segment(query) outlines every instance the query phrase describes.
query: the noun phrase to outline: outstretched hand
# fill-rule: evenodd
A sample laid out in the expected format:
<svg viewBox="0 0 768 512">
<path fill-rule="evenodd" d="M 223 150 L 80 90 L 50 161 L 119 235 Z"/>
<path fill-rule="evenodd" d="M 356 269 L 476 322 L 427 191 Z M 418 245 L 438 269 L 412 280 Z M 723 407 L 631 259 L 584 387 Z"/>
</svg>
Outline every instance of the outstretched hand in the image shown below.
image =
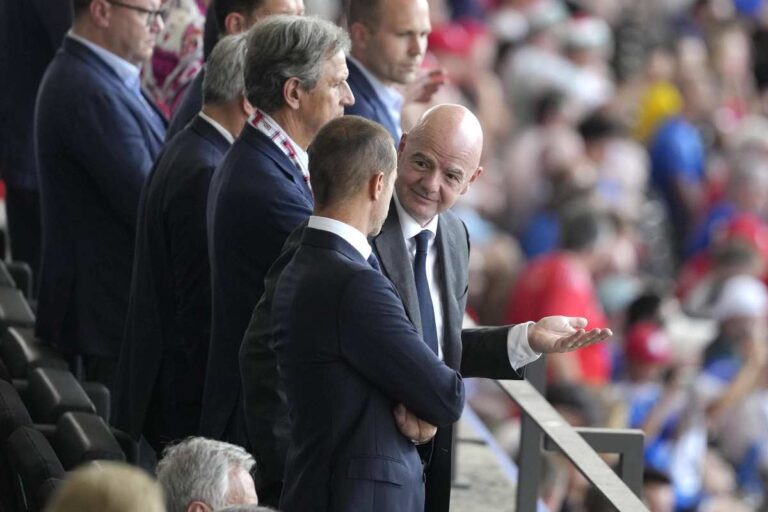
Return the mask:
<svg viewBox="0 0 768 512">
<path fill-rule="evenodd" d="M 613 335 L 611 330 L 606 328 L 593 329 L 586 331 L 587 320 L 581 317 L 549 316 L 543 318 L 528 328 L 528 339 L 531 349 L 539 353 L 559 353 L 573 351 L 604 340 Z"/>
</svg>

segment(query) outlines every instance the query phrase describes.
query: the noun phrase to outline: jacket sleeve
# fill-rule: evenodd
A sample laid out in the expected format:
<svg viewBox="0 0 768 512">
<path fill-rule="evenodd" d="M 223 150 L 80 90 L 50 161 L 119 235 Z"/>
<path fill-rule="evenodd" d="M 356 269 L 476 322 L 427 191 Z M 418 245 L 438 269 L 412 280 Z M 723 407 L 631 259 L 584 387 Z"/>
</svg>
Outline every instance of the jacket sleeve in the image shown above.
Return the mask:
<svg viewBox="0 0 768 512">
<path fill-rule="evenodd" d="M 395 402 L 402 403 L 419 417 L 437 426 L 447 426 L 458 420 L 462 412 L 464 400 L 464 388 L 461 376 L 447 366 L 429 349 L 408 319 L 394 288 L 383 275 L 371 269 L 357 272 L 347 285 L 341 299 L 338 318 L 340 349 L 343 358 Z"/>
</svg>

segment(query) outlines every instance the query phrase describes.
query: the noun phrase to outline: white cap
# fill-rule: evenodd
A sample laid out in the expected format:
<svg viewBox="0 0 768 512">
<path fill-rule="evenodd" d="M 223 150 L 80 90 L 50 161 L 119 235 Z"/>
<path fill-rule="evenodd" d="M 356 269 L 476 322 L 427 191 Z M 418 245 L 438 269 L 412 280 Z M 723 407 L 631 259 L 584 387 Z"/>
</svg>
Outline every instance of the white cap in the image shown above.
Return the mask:
<svg viewBox="0 0 768 512">
<path fill-rule="evenodd" d="M 711 310 L 712 318 L 721 321 L 736 317 L 764 317 L 768 311 L 768 291 L 764 283 L 756 278 L 748 275 L 740 275 L 727 279 Z"/>
</svg>

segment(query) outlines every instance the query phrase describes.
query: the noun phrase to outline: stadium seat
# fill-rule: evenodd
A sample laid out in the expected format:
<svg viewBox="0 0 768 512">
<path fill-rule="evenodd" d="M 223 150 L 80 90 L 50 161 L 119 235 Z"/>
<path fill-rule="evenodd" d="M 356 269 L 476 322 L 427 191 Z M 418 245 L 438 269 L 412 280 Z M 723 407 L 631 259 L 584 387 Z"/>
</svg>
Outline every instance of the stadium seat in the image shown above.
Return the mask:
<svg viewBox="0 0 768 512">
<path fill-rule="evenodd" d="M 105 460 L 126 461 L 125 454 L 103 419 L 93 414 L 74 412 L 67 412 L 61 416 L 58 422 L 54 439 L 53 446 L 64 468 L 70 470 L 85 462 L 95 460 Z"/>
<path fill-rule="evenodd" d="M 36 368 L 30 372 L 28 386 L 23 395 L 25 403 L 35 423 L 43 423 L 56 424 L 61 415 L 68 411 L 77 412 L 96 413 L 96 408 L 82 388 L 80 384 L 69 371 L 55 368 Z"/>
<path fill-rule="evenodd" d="M 38 367 L 57 368 L 65 370 L 69 368 L 67 362 L 61 358 L 55 349 L 36 338 L 32 328 L 10 327 L 2 336 L 2 341 L 0 345 L 0 357 L 8 368 L 12 378 L 21 379 L 26 379 L 30 370 Z"/>
<path fill-rule="evenodd" d="M 51 479 L 64 479 L 65 472 L 58 458 L 49 443 L 42 434 L 33 428 L 24 425 L 15 431 L 8 437 L 4 446 L 4 450 L 7 456 L 8 468 L 17 477 L 14 494 L 15 500 L 15 510 L 21 511 L 40 512 L 45 508 L 45 500 L 50 496 L 51 488 Z"/>
<path fill-rule="evenodd" d="M 10 327 L 34 327 L 35 321 L 35 317 L 22 292 L 15 288 L 3 287 L 0 286 L 0 331 Z"/>
</svg>

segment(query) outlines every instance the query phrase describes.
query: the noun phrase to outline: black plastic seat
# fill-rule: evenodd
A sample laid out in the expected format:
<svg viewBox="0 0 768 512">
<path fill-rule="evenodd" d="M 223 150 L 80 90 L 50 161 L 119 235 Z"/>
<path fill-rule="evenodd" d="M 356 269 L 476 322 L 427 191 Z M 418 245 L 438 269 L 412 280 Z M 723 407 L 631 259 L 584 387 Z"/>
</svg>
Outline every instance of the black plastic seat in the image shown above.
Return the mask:
<svg viewBox="0 0 768 512">
<path fill-rule="evenodd" d="M 60 480 L 64 478 L 65 472 L 52 447 L 42 434 L 33 428 L 24 426 L 19 428 L 8 437 L 4 446 L 9 469 L 17 477 L 14 496 L 16 503 L 14 510 L 35 512 L 42 511 L 50 495 L 51 479 Z"/>
<path fill-rule="evenodd" d="M 22 292 L 17 289 L 8 287 L 0 287 L 0 329 L 5 329 L 9 327 L 34 327 L 35 321 L 35 317 Z"/>
<path fill-rule="evenodd" d="M 69 367 L 66 361 L 60 357 L 58 352 L 53 348 L 35 337 L 33 328 L 17 327 L 11 327 L 3 334 L 0 346 L 0 356 L 10 372 L 12 378 L 21 379 L 26 379 L 30 370 L 39 367 L 68 369 Z"/>
<path fill-rule="evenodd" d="M 69 371 L 55 368 L 36 368 L 30 372 L 28 386 L 23 396 L 26 405 L 34 422 L 56 424 L 61 416 L 66 412 L 83 412 L 95 414 L 96 408 L 79 383 Z"/>
<path fill-rule="evenodd" d="M 14 387 L 9 383 L 4 381 L 0 381 L 0 445 L 18 428 L 22 426 L 32 426 L 32 419 L 20 396 Z"/>
<path fill-rule="evenodd" d="M 69 412 L 62 415 L 58 422 L 53 443 L 54 448 L 64 468 L 70 470 L 85 462 L 96 460 L 126 461 L 126 457 L 117 441 L 102 418 L 93 414 Z"/>
<path fill-rule="evenodd" d="M 28 263 L 21 261 L 13 261 L 6 263 L 6 272 L 12 279 L 15 284 L 15 287 L 23 293 L 28 301 L 32 298 L 34 286 L 34 280 L 32 270 Z"/>
<path fill-rule="evenodd" d="M 106 423 L 110 424 L 111 402 L 111 397 L 109 389 L 102 383 L 94 381 L 90 381 L 86 382 L 80 382 L 83 389 L 96 408 L 96 414 L 103 419 Z"/>
</svg>

